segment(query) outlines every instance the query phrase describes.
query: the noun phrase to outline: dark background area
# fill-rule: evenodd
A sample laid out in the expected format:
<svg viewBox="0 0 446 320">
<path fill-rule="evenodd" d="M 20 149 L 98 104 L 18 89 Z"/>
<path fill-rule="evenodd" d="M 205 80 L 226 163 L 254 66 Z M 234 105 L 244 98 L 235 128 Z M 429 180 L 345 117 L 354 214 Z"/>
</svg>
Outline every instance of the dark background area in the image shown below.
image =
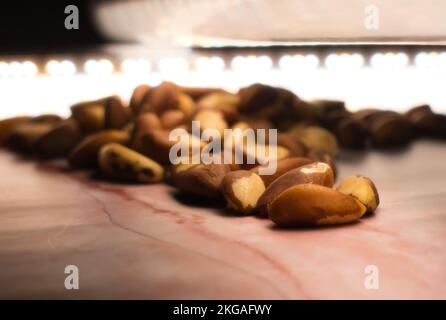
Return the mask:
<svg viewBox="0 0 446 320">
<path fill-rule="evenodd" d="M 105 39 L 96 32 L 90 13 L 91 1 L 87 0 L 43 0 L 39 1 L 35 0 L 3 0 L 0 10 L 0 54 L 25 53 L 34 53 L 58 51 L 67 52 L 80 50 L 83 48 L 105 43 Z M 79 30 L 69 30 L 65 29 L 64 22 L 67 15 L 64 12 L 65 7 L 71 4 L 76 5 L 79 9 Z"/>
</svg>

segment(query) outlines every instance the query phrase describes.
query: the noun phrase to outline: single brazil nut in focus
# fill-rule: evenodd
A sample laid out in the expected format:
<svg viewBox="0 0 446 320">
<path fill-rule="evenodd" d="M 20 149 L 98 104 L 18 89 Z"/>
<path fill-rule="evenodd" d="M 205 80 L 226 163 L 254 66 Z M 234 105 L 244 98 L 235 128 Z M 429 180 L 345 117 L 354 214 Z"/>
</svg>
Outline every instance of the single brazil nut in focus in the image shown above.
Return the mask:
<svg viewBox="0 0 446 320">
<path fill-rule="evenodd" d="M 287 189 L 295 185 L 309 183 L 321 185 L 332 188 L 334 181 L 334 176 L 331 167 L 325 163 L 320 162 L 316 162 L 293 169 L 282 175 L 272 182 L 266 189 L 258 201 L 257 205 L 258 213 L 263 216 L 267 216 L 271 202 L 281 193 Z"/>
<path fill-rule="evenodd" d="M 136 117 L 132 131 L 131 129 L 130 147 L 135 150 L 140 151 L 142 146 L 142 137 L 147 134 L 151 131 L 156 130 L 161 130 L 162 126 L 161 122 L 159 118 L 156 114 L 152 113 L 144 113 Z"/>
<path fill-rule="evenodd" d="M 221 188 L 223 179 L 230 170 L 229 165 L 221 164 L 197 164 L 199 165 L 192 166 L 184 170 L 177 173 L 173 177 L 173 184 L 183 192 L 209 198 L 220 198 L 222 194 Z"/>
<path fill-rule="evenodd" d="M 230 208 L 247 215 L 255 209 L 259 198 L 265 190 L 265 186 L 260 176 L 253 172 L 242 170 L 238 170 L 227 173 L 222 182 L 222 192 Z"/>
<path fill-rule="evenodd" d="M 81 140 L 71 152 L 68 157 L 68 161 L 71 167 L 76 168 L 84 168 L 93 167 L 97 165 L 98 153 L 102 146 L 109 143 L 116 142 L 114 143 L 126 144 L 129 139 L 129 135 L 126 131 L 116 130 L 107 130 L 92 134 L 88 136 Z"/>
<path fill-rule="evenodd" d="M 250 171 L 259 174 L 263 181 L 266 187 L 267 187 L 275 180 L 284 174 L 288 172 L 293 169 L 309 164 L 314 162 L 314 160 L 308 158 L 302 157 L 292 157 L 278 160 L 276 170 L 274 174 L 268 175 L 260 175 L 260 168 L 269 166 L 267 165 L 253 167 Z"/>
<path fill-rule="evenodd" d="M 374 212 L 377 208 L 379 204 L 379 196 L 376 188 L 372 180 L 366 177 L 358 175 L 350 176 L 344 179 L 339 185 L 336 190 L 345 194 L 352 196 L 358 200 L 367 207 L 367 212 Z"/>
<path fill-rule="evenodd" d="M 129 122 L 131 114 L 130 109 L 124 106 L 123 102 L 118 96 L 113 96 L 106 99 L 104 109 L 105 107 L 104 122 L 104 127 L 107 129 L 121 129 Z"/>
<path fill-rule="evenodd" d="M 306 127 L 302 126 L 300 127 L 298 126 L 287 132 L 292 135 L 297 139 L 298 139 L 309 149 L 324 151 L 328 153 L 333 156 L 335 156 L 339 153 L 339 149 L 336 137 L 332 133 L 325 129 L 320 127 L 314 126 L 310 126 Z"/>
<path fill-rule="evenodd" d="M 40 157 L 45 158 L 54 158 L 59 157 L 66 156 L 74 146 L 78 143 L 81 138 L 81 132 L 79 126 L 75 120 L 71 118 L 64 120 L 57 124 L 48 132 L 38 139 L 36 143 L 35 151 Z"/>
<path fill-rule="evenodd" d="M 269 207 L 268 214 L 269 218 L 277 225 L 283 227 L 298 227 L 342 224 L 354 222 L 363 216 L 367 210 L 365 206 L 355 198 L 325 186 L 313 184 L 300 184 L 292 187 L 279 194 L 271 203 Z"/>
<path fill-rule="evenodd" d="M 116 143 L 110 143 L 103 146 L 100 150 L 98 157 L 99 166 L 102 172 L 108 177 L 113 179 L 132 182 L 151 183 L 162 181 L 164 176 L 164 168 L 156 162 L 135 151 Z"/>
<path fill-rule="evenodd" d="M 9 118 L 1 120 L 0 121 L 0 144 L 4 143 L 8 138 L 11 133 L 15 128 L 17 126 L 22 123 L 24 123 L 30 120 L 32 118 L 29 116 L 16 116 L 18 117 Z"/>
</svg>

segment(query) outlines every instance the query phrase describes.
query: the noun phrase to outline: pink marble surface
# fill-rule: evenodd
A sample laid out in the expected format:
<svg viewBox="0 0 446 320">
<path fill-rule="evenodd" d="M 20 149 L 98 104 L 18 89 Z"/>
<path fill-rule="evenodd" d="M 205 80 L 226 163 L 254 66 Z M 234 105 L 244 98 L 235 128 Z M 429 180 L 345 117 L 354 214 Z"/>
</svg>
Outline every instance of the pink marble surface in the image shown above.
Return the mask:
<svg viewBox="0 0 446 320">
<path fill-rule="evenodd" d="M 120 185 L 89 179 L 85 173 L 65 171 L 58 163 L 38 163 L 21 159 L 4 151 L 0 151 L 0 298 L 66 298 L 221 299 L 302 299 L 355 298 L 359 299 L 394 298 L 446 298 L 446 144 L 421 140 L 403 152 L 391 153 L 371 152 L 364 156 L 344 153 L 340 162 L 340 177 L 356 173 L 366 174 L 375 180 L 381 196 L 381 206 L 377 213 L 354 224 L 331 228 L 286 230 L 275 229 L 270 221 L 251 217 L 232 216 L 216 208 L 186 205 L 174 198 L 172 187 L 163 184 L 143 186 Z M 66 290 L 64 268 L 71 264 L 77 265 L 80 272 L 80 290 Z M 376 265 L 379 269 L 379 290 L 367 290 L 364 286 L 366 265 Z"/>
</svg>

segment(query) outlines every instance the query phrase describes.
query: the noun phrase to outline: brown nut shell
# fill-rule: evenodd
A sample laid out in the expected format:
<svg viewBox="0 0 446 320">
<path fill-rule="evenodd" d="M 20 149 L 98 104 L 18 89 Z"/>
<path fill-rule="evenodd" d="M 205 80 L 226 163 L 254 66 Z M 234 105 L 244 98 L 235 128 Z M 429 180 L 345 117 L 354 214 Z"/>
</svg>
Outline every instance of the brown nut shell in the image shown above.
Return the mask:
<svg viewBox="0 0 446 320">
<path fill-rule="evenodd" d="M 285 159 L 289 157 L 290 153 L 288 149 L 282 146 L 267 145 L 253 144 L 252 145 L 248 144 L 249 145 L 244 145 L 243 154 L 243 163 L 239 165 L 242 169 L 247 170 L 253 169 L 259 165 L 266 166 L 267 168 L 269 162 L 273 161 L 277 161 Z"/>
<path fill-rule="evenodd" d="M 29 116 L 16 116 L 18 117 L 9 118 L 1 120 L 0 121 L 0 144 L 4 143 L 7 140 L 9 136 L 19 124 L 24 123 L 30 120 L 32 118 Z"/>
<path fill-rule="evenodd" d="M 220 198 L 222 194 L 221 192 L 222 182 L 226 174 L 230 172 L 230 168 L 228 165 L 220 164 L 208 164 L 210 165 L 199 164 L 179 172 L 173 177 L 173 181 L 176 187 L 178 187 L 183 192 L 209 198 Z"/>
<path fill-rule="evenodd" d="M 187 119 L 191 119 L 194 114 L 195 114 L 197 107 L 195 102 L 191 97 L 186 94 L 180 92 L 177 96 L 177 109 L 183 112 L 183 113 Z"/>
<path fill-rule="evenodd" d="M 355 119 L 351 116 L 340 121 L 337 125 L 334 132 L 340 145 L 346 148 L 363 148 L 367 141 L 368 135 L 368 131 L 366 125 L 360 120 Z"/>
<path fill-rule="evenodd" d="M 170 130 L 178 127 L 186 123 L 186 118 L 185 114 L 181 111 L 179 110 L 169 110 L 165 112 L 160 116 L 160 119 L 163 129 L 168 130 Z"/>
<path fill-rule="evenodd" d="M 96 132 L 104 129 L 104 121 L 105 111 L 104 104 L 106 99 L 103 99 L 95 101 L 89 101 L 76 104 L 71 107 L 72 116 L 78 123 L 82 131 L 88 133 Z"/>
<path fill-rule="evenodd" d="M 279 91 L 275 88 L 270 86 L 257 83 L 241 89 L 239 90 L 240 102 L 239 109 L 243 112 L 251 113 L 258 111 L 263 108 L 272 105 L 276 102 L 279 97 Z"/>
<path fill-rule="evenodd" d="M 136 116 L 140 113 L 140 111 L 144 97 L 151 88 L 147 85 L 140 85 L 135 88 L 133 92 L 130 100 L 129 107 L 132 111 L 133 115 Z"/>
<path fill-rule="evenodd" d="M 446 115 L 438 114 L 434 113 L 428 105 L 422 105 L 411 109 L 404 115 L 410 121 L 417 131 L 419 133 L 425 135 L 431 136 L 437 138 L 446 138 Z"/>
<path fill-rule="evenodd" d="M 370 132 L 372 145 L 376 147 L 384 147 L 397 146 L 402 145 L 408 142 L 412 136 L 412 127 L 409 121 L 401 115 L 397 115 L 389 114 L 374 119 L 370 126 Z"/>
<path fill-rule="evenodd" d="M 78 143 L 81 138 L 81 131 L 78 124 L 74 119 L 70 118 L 71 119 L 64 120 L 57 124 L 48 132 L 38 139 L 35 149 L 37 154 L 41 157 L 46 158 L 53 158 L 66 156 L 74 146 Z"/>
<path fill-rule="evenodd" d="M 129 108 L 125 107 L 121 99 L 117 96 L 108 97 L 105 103 L 104 125 L 106 129 L 120 129 L 124 128 L 129 121 L 131 113 Z"/>
<path fill-rule="evenodd" d="M 207 95 L 218 92 L 226 92 L 223 90 L 218 88 L 200 87 L 195 87 L 179 86 L 179 90 L 183 93 L 189 96 L 194 100 L 197 101 Z"/>
<path fill-rule="evenodd" d="M 197 106 L 200 109 L 205 109 L 219 111 L 222 113 L 226 121 L 230 123 L 234 123 L 239 117 L 238 106 L 240 102 L 240 96 L 236 95 L 225 92 L 216 92 L 205 96 L 198 101 Z"/>
<path fill-rule="evenodd" d="M 227 173 L 222 182 L 222 192 L 230 208 L 238 212 L 245 214 L 249 214 L 255 209 L 259 198 L 265 190 L 265 186 L 260 176 L 253 172 L 242 170 L 238 170 Z"/>
<path fill-rule="evenodd" d="M 314 100 L 310 101 L 310 104 L 314 106 L 315 108 L 319 109 L 319 113 L 323 115 L 334 112 L 346 111 L 345 105 L 344 101 L 335 100 L 317 99 L 319 100 Z"/>
<path fill-rule="evenodd" d="M 171 150 L 174 146 L 179 147 L 177 151 L 188 150 L 189 155 L 190 155 L 201 150 L 204 144 L 200 139 L 184 131 L 184 133 L 176 139 L 170 140 L 169 137 L 171 132 L 164 130 L 154 130 L 149 132 L 144 136 L 142 138 L 141 143 L 142 141 L 141 153 L 164 165 L 170 165 L 171 163 L 170 154 Z M 181 157 L 185 155 L 179 154 L 177 152 L 176 157 Z"/>
<path fill-rule="evenodd" d="M 309 149 L 317 150 L 326 152 L 333 156 L 335 156 L 339 153 L 339 149 L 336 137 L 332 133 L 325 129 L 320 127 L 314 126 L 310 126 L 306 127 L 302 126 L 300 127 L 296 127 L 289 131 L 289 134 L 293 135 L 294 138 L 299 140 Z"/>
<path fill-rule="evenodd" d="M 162 181 L 164 174 L 164 168 L 156 162 L 135 151 L 116 143 L 110 143 L 103 146 L 100 150 L 98 158 L 99 167 L 105 175 L 113 179 L 132 182 L 151 183 Z"/>
<path fill-rule="evenodd" d="M 30 122 L 37 123 L 56 123 L 62 120 L 62 119 L 59 115 L 53 114 L 44 114 L 33 117 L 34 118 L 30 119 Z"/>
<path fill-rule="evenodd" d="M 277 161 L 277 167 L 275 173 L 271 175 L 260 175 L 260 174 L 259 171 L 262 167 L 267 167 L 266 165 L 262 166 L 258 166 L 251 169 L 251 173 L 252 172 L 259 174 L 262 179 L 266 187 L 267 187 L 275 180 L 284 174 L 288 172 L 293 169 L 309 164 L 314 162 L 314 160 L 308 158 L 302 157 L 293 157 L 289 158 L 283 159 Z"/>
<path fill-rule="evenodd" d="M 306 157 L 318 162 L 323 162 L 329 165 L 333 171 L 334 176 L 336 179 L 337 175 L 337 167 L 336 162 L 333 156 L 330 154 L 326 152 L 319 150 L 309 150 L 306 156 Z"/>
<path fill-rule="evenodd" d="M 92 134 L 88 136 L 81 140 L 71 152 L 68 157 L 68 161 L 71 167 L 76 168 L 86 168 L 93 167 L 97 165 L 98 154 L 102 146 L 109 143 L 116 142 L 114 143 L 126 144 L 129 139 L 129 135 L 126 131 L 114 130 L 107 130 Z"/>
<path fill-rule="evenodd" d="M 214 129 L 218 131 L 223 138 L 224 134 L 224 129 L 228 129 L 228 124 L 225 120 L 223 115 L 220 111 L 203 109 L 198 111 L 193 120 L 199 122 L 201 133 L 207 129 Z"/>
<path fill-rule="evenodd" d="M 30 153 L 35 151 L 36 144 L 38 140 L 46 134 L 54 127 L 54 123 L 42 122 L 35 122 L 30 121 L 21 123 L 15 127 L 8 137 L 6 144 L 12 149 L 19 152 Z"/>
<path fill-rule="evenodd" d="M 302 157 L 305 156 L 308 151 L 307 147 L 299 140 L 294 138 L 293 137 L 292 135 L 285 133 L 280 133 L 277 137 L 277 144 L 286 148 L 290 151 L 290 156 L 298 157 Z"/>
<path fill-rule="evenodd" d="M 161 122 L 159 118 L 156 114 L 152 113 L 143 113 L 136 118 L 134 125 L 131 131 L 130 146 L 133 150 L 141 151 L 142 145 L 142 137 L 146 135 L 150 132 L 154 130 L 161 130 L 162 126 Z"/>
<path fill-rule="evenodd" d="M 177 86 L 175 84 L 168 82 L 162 82 L 159 86 L 152 88 L 148 91 L 146 93 L 142 101 L 141 106 L 139 113 L 143 112 L 153 112 L 159 115 L 166 110 L 175 109 L 178 107 L 178 94 L 180 93 Z"/>
<path fill-rule="evenodd" d="M 316 162 L 296 168 L 282 175 L 271 183 L 266 189 L 265 191 L 258 201 L 257 205 L 258 213 L 263 216 L 267 215 L 269 211 L 269 207 L 272 202 L 280 193 L 293 186 L 300 184 L 305 184 L 309 183 L 326 186 L 327 187 L 332 187 L 334 182 L 334 177 L 332 169 L 326 163 Z"/>
<path fill-rule="evenodd" d="M 338 186 L 336 190 L 345 194 L 352 196 L 358 200 L 367 207 L 367 212 L 374 212 L 377 208 L 380 202 L 378 193 L 374 183 L 373 184 L 372 180 L 366 177 L 357 175 L 345 178 Z"/>
<path fill-rule="evenodd" d="M 362 217 L 366 213 L 366 208 L 363 204 L 353 197 L 324 186 L 313 184 L 301 184 L 292 187 L 283 192 L 272 201 L 269 210 L 269 217 L 276 225 L 284 227 L 301 227 L 319 225 L 329 225 L 350 223 Z"/>
</svg>

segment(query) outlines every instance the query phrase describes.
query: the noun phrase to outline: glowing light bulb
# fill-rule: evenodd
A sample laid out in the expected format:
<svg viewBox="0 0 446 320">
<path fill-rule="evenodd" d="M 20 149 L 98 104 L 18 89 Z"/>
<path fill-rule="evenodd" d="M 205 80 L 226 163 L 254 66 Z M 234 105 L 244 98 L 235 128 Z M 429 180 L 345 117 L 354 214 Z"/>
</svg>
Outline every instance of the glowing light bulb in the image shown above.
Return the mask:
<svg viewBox="0 0 446 320">
<path fill-rule="evenodd" d="M 112 62 L 110 60 L 106 59 L 94 60 L 96 59 L 90 59 L 85 62 L 84 67 L 85 72 L 89 75 L 94 76 L 103 76 L 112 74 L 114 70 L 114 66 Z"/>
<path fill-rule="evenodd" d="M 158 66 L 160 71 L 164 73 L 173 73 L 184 72 L 188 70 L 188 65 L 187 61 L 183 58 L 179 57 L 174 58 L 170 58 L 166 57 L 167 58 L 162 58 L 159 62 Z"/>
<path fill-rule="evenodd" d="M 9 72 L 9 70 L 8 63 L 1 61 L 0 64 L 0 77 L 4 77 L 8 76 Z"/>
<path fill-rule="evenodd" d="M 36 76 L 38 73 L 38 68 L 36 64 L 30 61 L 24 61 L 22 64 L 22 71 L 24 76 L 31 77 Z"/>
<path fill-rule="evenodd" d="M 76 72 L 76 65 L 70 60 L 64 60 L 59 63 L 60 70 L 63 76 L 73 76 Z"/>
<path fill-rule="evenodd" d="M 22 66 L 20 62 L 16 61 L 13 61 L 9 63 L 9 75 L 13 77 L 18 77 L 23 75 L 22 72 Z"/>
<path fill-rule="evenodd" d="M 196 60 L 195 65 L 195 67 L 197 71 L 204 72 L 218 72 L 223 70 L 225 66 L 225 64 L 222 58 L 220 57 L 209 57 L 211 58 L 205 57 L 200 57 Z"/>
<path fill-rule="evenodd" d="M 407 66 L 409 61 L 408 55 L 404 53 L 387 52 L 386 54 L 381 53 L 377 53 L 372 56 L 370 60 L 370 63 L 373 68 L 386 69 L 390 69 L 403 68 Z"/>
<path fill-rule="evenodd" d="M 325 66 L 329 69 L 358 69 L 362 67 L 364 63 L 364 59 L 362 55 L 357 53 L 352 54 L 348 53 L 343 53 L 339 54 L 333 53 L 327 56 L 325 60 Z"/>
</svg>

